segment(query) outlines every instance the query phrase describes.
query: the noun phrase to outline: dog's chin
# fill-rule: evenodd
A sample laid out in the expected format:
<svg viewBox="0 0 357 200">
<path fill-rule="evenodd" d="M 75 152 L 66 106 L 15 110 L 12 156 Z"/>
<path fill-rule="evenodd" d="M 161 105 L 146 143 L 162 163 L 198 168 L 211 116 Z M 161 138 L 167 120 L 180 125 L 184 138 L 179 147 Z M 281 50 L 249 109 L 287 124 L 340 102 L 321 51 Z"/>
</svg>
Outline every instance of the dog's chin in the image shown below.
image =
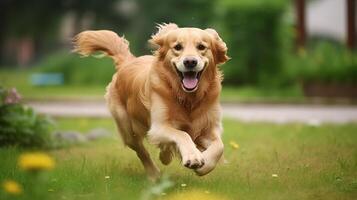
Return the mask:
<svg viewBox="0 0 357 200">
<path fill-rule="evenodd" d="M 176 71 L 180 79 L 182 89 L 186 92 L 189 93 L 195 92 L 198 88 L 198 87 L 203 69 L 200 71 L 192 71 L 182 72 L 178 70 L 176 66 L 175 67 Z"/>
</svg>

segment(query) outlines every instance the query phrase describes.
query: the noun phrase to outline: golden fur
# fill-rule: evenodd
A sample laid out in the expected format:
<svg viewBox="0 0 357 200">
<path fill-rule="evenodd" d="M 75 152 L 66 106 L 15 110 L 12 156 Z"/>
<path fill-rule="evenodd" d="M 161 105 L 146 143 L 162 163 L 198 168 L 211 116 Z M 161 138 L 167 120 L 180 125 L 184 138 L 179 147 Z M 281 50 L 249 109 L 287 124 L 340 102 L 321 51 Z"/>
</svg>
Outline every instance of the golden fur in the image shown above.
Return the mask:
<svg viewBox="0 0 357 200">
<path fill-rule="evenodd" d="M 86 56 L 96 51 L 103 51 L 115 61 L 117 71 L 107 89 L 106 99 L 110 111 L 116 122 L 124 143 L 137 152 L 138 156 L 142 162 L 149 176 L 153 178 L 158 177 L 159 171 L 141 142 L 147 135 L 150 143 L 160 146 L 160 160 L 165 164 L 170 163 L 173 151 L 177 149 L 184 165 L 194 170 L 199 175 L 205 175 L 213 169 L 223 153 L 223 144 L 221 140 L 221 112 L 219 102 L 219 96 L 221 89 L 222 74 L 217 66 L 228 60 L 226 46 L 214 29 L 203 30 L 195 28 L 180 28 L 174 23 L 159 25 L 159 30 L 149 42 L 157 47 L 154 56 L 147 56 L 135 57 L 130 53 L 127 40 L 110 31 L 85 31 L 75 36 L 75 51 Z M 178 74 L 174 68 L 176 62 L 188 56 L 195 56 L 206 65 L 203 70 L 196 89 L 192 93 L 184 90 Z M 185 47 L 177 52 L 172 46 L 180 41 Z M 196 44 L 201 43 L 205 45 L 204 51 L 196 49 Z"/>
</svg>

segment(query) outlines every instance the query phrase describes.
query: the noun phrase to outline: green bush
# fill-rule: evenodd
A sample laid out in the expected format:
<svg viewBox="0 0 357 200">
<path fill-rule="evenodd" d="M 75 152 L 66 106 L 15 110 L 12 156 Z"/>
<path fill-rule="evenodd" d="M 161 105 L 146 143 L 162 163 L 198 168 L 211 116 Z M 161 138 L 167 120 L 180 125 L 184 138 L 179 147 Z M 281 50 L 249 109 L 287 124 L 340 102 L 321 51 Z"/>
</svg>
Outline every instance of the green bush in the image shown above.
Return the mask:
<svg viewBox="0 0 357 200">
<path fill-rule="evenodd" d="M 151 34 L 152 34 L 157 30 L 154 26 L 158 23 L 167 23 L 172 22 L 181 27 L 190 27 L 205 28 L 210 27 L 212 20 L 216 17 L 213 13 L 215 4 L 215 0 L 150 0 L 142 0 L 140 1 L 136 1 L 138 7 L 137 14 L 134 14 L 131 22 L 129 26 L 132 26 L 131 31 L 128 31 L 125 35 L 129 41 L 133 53 L 137 55 L 147 54 L 151 53 L 151 49 L 148 48 L 149 46 L 147 42 Z M 118 32 L 121 36 L 123 33 L 122 31 L 119 26 Z"/>
<path fill-rule="evenodd" d="M 296 74 L 296 78 L 300 81 L 309 82 L 336 83 L 340 83 L 357 84 L 357 56 L 355 53 L 351 52 L 346 49 L 337 47 L 328 43 L 321 43 L 314 48 L 305 52 L 304 50 L 301 50 L 299 54 L 295 56 L 291 57 L 290 62 L 286 64 L 295 70 Z"/>
<path fill-rule="evenodd" d="M 224 37 L 229 48 L 229 54 L 233 59 L 223 67 L 225 75 L 225 82 L 229 84 L 264 84 L 273 77 L 280 73 L 282 66 L 282 17 L 285 10 L 285 3 L 281 0 L 244 0 L 240 1 L 232 0 L 224 0 L 221 2 L 224 9 L 222 22 L 224 30 Z"/>
<path fill-rule="evenodd" d="M 78 54 L 62 53 L 58 53 L 48 57 L 44 60 L 37 66 L 36 65 L 35 71 L 39 72 L 50 73 L 62 73 L 64 78 L 64 83 L 70 85 L 105 85 L 110 82 L 115 71 L 114 65 L 111 59 L 107 58 L 98 59 L 93 57 L 86 57 L 85 59 L 81 58 Z"/>
<path fill-rule="evenodd" d="M 52 142 L 51 131 L 52 133 L 52 124 L 50 120 L 46 117 L 41 115 L 37 115 L 30 107 L 25 106 L 20 103 L 20 96 L 15 89 L 8 90 L 0 87 L 0 147 L 4 146 L 15 145 L 23 147 L 50 147 Z"/>
</svg>

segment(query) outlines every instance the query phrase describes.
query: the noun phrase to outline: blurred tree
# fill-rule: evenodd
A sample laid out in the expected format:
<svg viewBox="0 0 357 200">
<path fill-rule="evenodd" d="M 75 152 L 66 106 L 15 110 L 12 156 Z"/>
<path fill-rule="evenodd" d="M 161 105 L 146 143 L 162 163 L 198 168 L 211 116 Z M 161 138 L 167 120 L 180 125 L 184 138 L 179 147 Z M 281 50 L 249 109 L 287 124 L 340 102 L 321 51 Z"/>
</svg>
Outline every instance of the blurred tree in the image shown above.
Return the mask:
<svg viewBox="0 0 357 200">
<path fill-rule="evenodd" d="M 305 0 L 295 0 L 295 4 L 296 22 L 296 45 L 297 49 L 304 48 L 305 44 L 306 36 L 305 17 L 306 16 L 305 5 Z"/>
<path fill-rule="evenodd" d="M 39 0 L 35 3 L 30 1 L 22 0 L 5 0 L 0 2 L 0 6 L 1 20 L 0 25 L 1 29 L 0 43 L 3 48 L 3 53 L 1 55 L 1 60 L 7 62 L 8 58 L 15 57 L 22 64 L 28 64 L 35 50 L 35 46 L 43 40 L 55 38 L 53 37 L 56 33 L 56 28 L 59 24 L 62 11 L 61 1 L 53 1 Z M 29 55 L 24 57 L 24 53 Z"/>
<path fill-rule="evenodd" d="M 225 29 L 225 36 L 229 49 L 229 54 L 234 58 L 224 66 L 225 79 L 225 83 L 232 84 L 270 85 L 277 84 L 272 82 L 278 80 L 282 67 L 282 53 L 283 49 L 282 43 L 283 39 L 282 34 L 282 16 L 285 10 L 286 4 L 283 0 L 243 0 L 239 1 L 231 0 L 222 0 L 221 3 L 225 9 L 222 21 Z"/>
<path fill-rule="evenodd" d="M 108 29 L 125 28 L 127 25 L 128 17 L 126 13 L 122 13 L 120 9 L 122 5 L 123 0 L 119 1 L 120 0 L 104 0 L 100 1 L 94 0 L 69 0 L 64 3 L 65 11 L 73 11 L 76 15 L 75 19 L 76 23 L 75 24 L 76 34 L 84 29 L 92 28 L 97 29 Z M 83 24 L 83 20 L 90 20 L 89 24 Z"/>
<path fill-rule="evenodd" d="M 0 56 L 2 64 L 7 63 L 27 65 L 30 61 L 54 47 L 58 49 L 59 43 L 59 36 L 62 20 L 65 15 L 70 12 L 75 12 L 74 34 L 84 29 L 91 28 L 103 28 L 110 29 L 110 27 L 121 27 L 120 25 L 126 26 L 126 18 L 117 11 L 119 0 L 104 0 L 100 1 L 90 0 L 55 0 L 51 1 L 43 0 L 38 0 L 35 2 L 23 0 L 4 0 L 0 2 L 0 26 L 1 30 L 0 37 L 0 46 L 2 50 Z"/>
<path fill-rule="evenodd" d="M 46 0 L 29 1 L 23 0 L 2 0 L 0 3 L 0 26 L 1 30 L 0 37 L 0 48 L 3 50 L 0 54 L 2 64 L 15 64 L 27 65 L 36 58 L 61 46 L 59 36 L 63 19 L 71 13 L 70 17 L 73 22 L 70 32 L 74 34 L 86 29 L 110 29 L 122 34 L 129 35 L 128 39 L 132 42 L 132 50 L 140 54 L 148 53 L 147 42 L 151 34 L 155 31 L 155 23 L 172 22 L 176 23 L 180 26 L 191 26 L 205 28 L 211 23 L 213 16 L 213 10 L 215 1 L 195 0 L 183 0 L 179 1 L 173 0 L 106 0 L 99 1 L 95 0 L 54 0 L 50 1 Z M 70 44 L 69 40 L 65 42 Z"/>
<path fill-rule="evenodd" d="M 214 17 L 214 9 L 215 1 L 197 0 L 179 0 L 181 1 L 173 0 L 137 0 L 137 15 L 133 20 L 131 24 L 131 33 L 133 44 L 134 49 L 139 49 L 139 53 L 148 53 L 147 42 L 152 33 L 156 32 L 154 26 L 159 23 L 167 23 L 172 22 L 177 24 L 182 27 L 187 26 L 191 27 L 206 28 L 211 24 Z"/>
<path fill-rule="evenodd" d="M 356 15 L 356 1 L 354 0 L 348 0 L 346 1 L 347 19 L 347 31 L 346 29 L 347 35 L 347 44 L 348 48 L 352 50 L 355 48 L 356 44 Z"/>
</svg>

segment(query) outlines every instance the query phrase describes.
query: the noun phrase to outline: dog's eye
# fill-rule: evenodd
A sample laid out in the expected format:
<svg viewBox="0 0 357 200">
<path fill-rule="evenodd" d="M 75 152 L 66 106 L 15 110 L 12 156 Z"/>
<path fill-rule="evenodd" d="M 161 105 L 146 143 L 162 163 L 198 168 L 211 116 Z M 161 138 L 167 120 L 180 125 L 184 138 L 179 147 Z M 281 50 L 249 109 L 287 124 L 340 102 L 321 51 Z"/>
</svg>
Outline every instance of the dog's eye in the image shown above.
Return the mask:
<svg viewBox="0 0 357 200">
<path fill-rule="evenodd" d="M 206 48 L 203 44 L 199 44 L 197 47 L 198 50 L 205 50 Z"/>
<path fill-rule="evenodd" d="M 182 50 L 183 48 L 181 44 L 176 44 L 174 47 L 175 50 L 178 51 Z"/>
</svg>

